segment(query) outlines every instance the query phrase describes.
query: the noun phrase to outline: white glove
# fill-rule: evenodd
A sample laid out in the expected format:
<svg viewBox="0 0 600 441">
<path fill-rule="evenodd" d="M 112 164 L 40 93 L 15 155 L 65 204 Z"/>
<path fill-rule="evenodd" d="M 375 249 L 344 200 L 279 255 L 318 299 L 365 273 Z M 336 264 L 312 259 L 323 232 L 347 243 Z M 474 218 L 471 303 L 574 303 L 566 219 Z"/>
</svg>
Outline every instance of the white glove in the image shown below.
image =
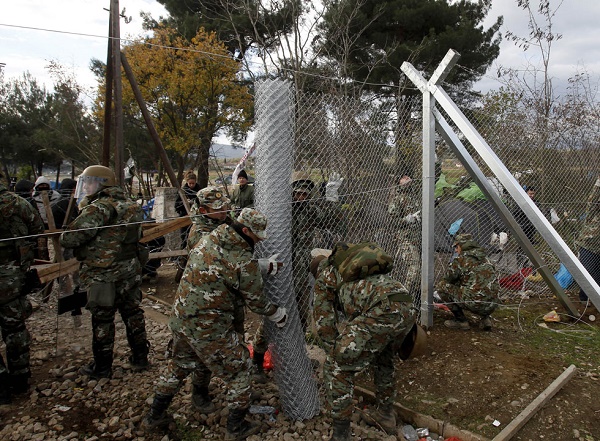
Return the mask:
<svg viewBox="0 0 600 441">
<path fill-rule="evenodd" d="M 505 246 L 508 241 L 508 234 L 505 232 L 500 232 L 499 237 L 499 242 L 501 246 L 501 248 Z"/>
<path fill-rule="evenodd" d="M 273 322 L 277 325 L 277 327 L 281 328 L 286 325 L 287 317 L 287 311 L 285 307 L 278 307 L 276 311 L 271 315 L 267 316 L 268 319 Z"/>
<path fill-rule="evenodd" d="M 415 212 L 415 213 L 407 215 L 403 220 L 408 223 L 411 223 L 420 221 L 420 211 Z"/>
<path fill-rule="evenodd" d="M 344 180 L 339 173 L 333 172 L 330 177 L 325 189 L 325 197 L 327 201 L 336 202 L 339 200 L 338 191 Z"/>
<path fill-rule="evenodd" d="M 277 261 L 279 254 L 275 254 L 268 258 L 257 259 L 261 272 L 262 276 L 274 275 L 278 272 L 279 264 L 282 263 Z"/>
<path fill-rule="evenodd" d="M 599 176 L 594 185 L 598 187 L 600 187 L 600 178 Z"/>
</svg>

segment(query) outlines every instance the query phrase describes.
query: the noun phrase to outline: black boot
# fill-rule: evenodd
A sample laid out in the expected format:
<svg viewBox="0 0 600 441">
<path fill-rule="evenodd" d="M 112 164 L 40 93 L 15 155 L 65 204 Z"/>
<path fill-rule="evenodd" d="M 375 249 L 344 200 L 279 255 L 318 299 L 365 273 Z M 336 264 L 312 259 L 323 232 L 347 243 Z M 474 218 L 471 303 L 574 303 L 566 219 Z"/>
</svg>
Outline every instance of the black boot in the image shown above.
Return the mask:
<svg viewBox="0 0 600 441">
<path fill-rule="evenodd" d="M 29 388 L 28 380 L 31 375 L 29 372 L 24 374 L 10 374 L 9 377 L 10 387 L 13 394 L 19 394 L 26 393 Z"/>
<path fill-rule="evenodd" d="M 11 404 L 11 391 L 9 385 L 9 373 L 4 373 L 0 375 L 0 405 L 6 405 Z"/>
<path fill-rule="evenodd" d="M 256 371 L 253 377 L 253 382 L 262 384 L 267 383 L 268 379 L 264 371 L 264 361 L 265 353 L 254 352 L 253 361 Z"/>
<path fill-rule="evenodd" d="M 209 414 L 215 412 L 216 408 L 209 394 L 209 390 L 207 386 L 201 386 L 193 385 L 192 398 L 192 403 L 196 410 L 203 414 Z"/>
<path fill-rule="evenodd" d="M 450 310 L 454 316 L 454 319 L 445 321 L 444 325 L 449 328 L 454 329 L 469 330 L 470 326 L 466 316 L 461 308 L 453 303 L 448 305 Z"/>
<path fill-rule="evenodd" d="M 333 419 L 333 434 L 329 441 L 351 441 L 350 420 L 341 420 Z"/>
<path fill-rule="evenodd" d="M 102 354 L 102 355 L 95 356 L 94 361 L 87 365 L 80 368 L 79 373 L 95 379 L 106 378 L 111 378 L 112 374 L 112 355 L 110 356 Z"/>
<path fill-rule="evenodd" d="M 146 344 L 138 347 L 132 347 L 132 354 L 128 360 L 128 364 L 127 368 L 135 372 L 140 372 L 146 370 L 150 365 L 148 358 L 149 348 L 149 344 L 147 341 Z"/>
<path fill-rule="evenodd" d="M 168 425 L 169 419 L 166 411 L 174 397 L 174 395 L 165 395 L 157 393 L 154 398 L 149 413 L 144 418 L 141 423 L 141 427 L 145 432 L 150 432 L 154 429 Z"/>
<path fill-rule="evenodd" d="M 227 429 L 226 440 L 233 441 L 245 440 L 248 436 L 258 433 L 260 430 L 260 425 L 246 420 L 245 417 L 248 412 L 248 407 L 243 409 L 238 409 L 230 410 L 227 422 Z"/>
</svg>

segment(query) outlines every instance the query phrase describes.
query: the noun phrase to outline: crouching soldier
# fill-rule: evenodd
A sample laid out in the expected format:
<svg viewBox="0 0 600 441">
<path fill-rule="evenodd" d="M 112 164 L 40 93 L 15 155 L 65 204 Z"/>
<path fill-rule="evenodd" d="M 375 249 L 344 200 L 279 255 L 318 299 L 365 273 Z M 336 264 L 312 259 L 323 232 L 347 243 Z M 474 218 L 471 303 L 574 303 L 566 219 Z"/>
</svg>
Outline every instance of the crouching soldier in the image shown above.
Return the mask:
<svg viewBox="0 0 600 441">
<path fill-rule="evenodd" d="M 474 241 L 471 234 L 458 234 L 455 239 L 454 244 L 456 255 L 443 279 L 438 284 L 437 289 L 439 295 L 454 315 L 453 319 L 444 321 L 445 326 L 449 328 L 469 330 L 470 326 L 463 310 L 466 309 L 481 317 L 481 325 L 484 330 L 492 330 L 491 314 L 498 306 L 498 295 L 499 287 L 496 270 L 494 266 L 487 257 L 485 250 Z"/>
<path fill-rule="evenodd" d="M 91 312 L 93 333 L 92 346 L 94 361 L 80 369 L 80 373 L 95 378 L 108 378 L 112 376 L 113 353 L 115 333 L 114 317 L 118 310 L 125 324 L 127 339 L 132 351 L 129 366 L 134 372 L 148 368 L 148 343 L 146 335 L 144 313 L 140 306 L 142 295 L 140 288 L 142 276 L 142 264 L 139 258 L 139 243 L 143 211 L 137 203 L 128 199 L 123 190 L 116 185 L 115 173 L 108 168 L 97 164 L 85 169 L 79 178 L 75 196 L 80 201 L 80 215 L 66 227 L 60 238 L 61 245 L 66 248 L 72 248 L 75 256 L 81 262 L 80 279 L 88 294 L 87 309 Z"/>
<path fill-rule="evenodd" d="M 264 239 L 267 221 L 264 215 L 253 209 L 244 208 L 235 222 L 230 225 L 223 224 L 202 239 L 190 252 L 189 260 L 178 288 L 169 323 L 174 339 L 172 358 L 169 362 L 167 372 L 159 381 L 150 411 L 142 422 L 142 428 L 148 432 L 169 423 L 166 410 L 188 375 L 192 373 L 192 401 L 195 407 L 204 413 L 212 413 L 215 409 L 209 394 L 209 382 L 213 374 L 221 378 L 228 386 L 226 397 L 229 407 L 226 439 L 240 440 L 258 432 L 261 427 L 246 420 L 250 399 L 250 366 L 249 351 L 234 328 L 234 319 L 238 298 L 242 299 L 253 312 L 264 315 L 280 327 L 284 326 L 287 318 L 286 309 L 270 303 L 264 295 L 261 274 L 258 262 L 252 259 L 255 244 Z"/>
<path fill-rule="evenodd" d="M 377 409 L 365 412 L 367 422 L 381 426 L 388 434 L 397 434 L 396 418 L 393 406 L 396 396 L 396 385 L 394 359 L 398 354 L 403 360 L 425 348 L 425 333 L 416 323 L 417 311 L 404 285 L 385 274 L 392 270 L 392 258 L 376 245 L 371 243 L 351 244 L 338 243 L 328 257 L 322 254 L 312 258 L 311 271 L 315 277 L 315 322 L 327 356 L 324 367 L 326 401 L 333 420 L 333 434 L 330 440 L 350 440 L 350 423 L 353 405 L 354 377 L 370 366 L 373 370 L 377 401 Z"/>
<path fill-rule="evenodd" d="M 26 287 L 27 276 L 30 265 L 33 261 L 35 239 L 30 236 L 44 233 L 44 227 L 41 217 L 35 208 L 23 198 L 12 193 L 0 182 L 0 283 L 2 287 L 0 291 L 0 326 L 2 337 L 6 345 L 6 365 L 0 353 L 0 404 L 11 404 L 11 395 L 28 391 L 28 380 L 31 375 L 30 366 L 30 346 L 31 338 L 25 322 L 32 312 L 32 307 L 26 295 L 29 291 Z"/>
</svg>

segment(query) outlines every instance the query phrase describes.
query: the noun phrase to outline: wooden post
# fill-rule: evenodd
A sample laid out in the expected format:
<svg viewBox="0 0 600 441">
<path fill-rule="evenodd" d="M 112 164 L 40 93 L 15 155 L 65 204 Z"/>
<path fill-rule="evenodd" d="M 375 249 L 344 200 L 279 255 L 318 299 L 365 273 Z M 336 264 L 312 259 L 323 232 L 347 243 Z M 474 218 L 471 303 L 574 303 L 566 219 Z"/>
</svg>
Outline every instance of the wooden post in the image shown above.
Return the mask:
<svg viewBox="0 0 600 441">
<path fill-rule="evenodd" d="M 156 148 L 157 152 L 168 175 L 172 186 L 178 189 L 181 198 L 188 214 L 190 213 L 190 207 L 186 196 L 178 181 L 173 169 L 167 156 L 163 145 L 152 121 L 151 117 L 132 70 L 124 53 L 121 53 L 121 60 L 123 68 L 133 91 L 147 126 Z"/>
<path fill-rule="evenodd" d="M 111 5 L 111 19 L 113 27 L 112 30 L 113 34 L 112 39 L 113 78 L 114 84 L 114 102 L 115 124 L 115 173 L 119 187 L 122 186 L 124 181 L 123 159 L 124 153 L 123 126 L 122 97 L 121 66 L 120 57 L 120 34 L 119 11 L 119 0 L 112 0 Z"/>
<path fill-rule="evenodd" d="M 109 167 L 110 163 L 111 128 L 112 119 L 112 102 L 113 80 L 112 39 L 112 15 L 110 15 L 109 24 L 109 34 L 107 54 L 106 76 L 105 83 L 106 87 L 105 94 L 105 104 L 103 138 L 102 163 L 103 166 Z"/>
</svg>

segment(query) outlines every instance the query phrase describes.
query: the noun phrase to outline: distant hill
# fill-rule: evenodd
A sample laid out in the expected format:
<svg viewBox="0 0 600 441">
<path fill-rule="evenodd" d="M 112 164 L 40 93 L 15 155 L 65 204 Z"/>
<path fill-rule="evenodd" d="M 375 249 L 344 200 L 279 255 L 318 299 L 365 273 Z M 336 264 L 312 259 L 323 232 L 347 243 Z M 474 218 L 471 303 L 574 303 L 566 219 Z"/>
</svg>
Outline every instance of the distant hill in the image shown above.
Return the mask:
<svg viewBox="0 0 600 441">
<path fill-rule="evenodd" d="M 224 158 L 228 159 L 235 158 L 241 158 L 244 154 L 245 150 L 243 147 L 239 147 L 227 144 L 213 143 L 211 147 L 211 154 L 212 154 L 219 158 Z"/>
</svg>

